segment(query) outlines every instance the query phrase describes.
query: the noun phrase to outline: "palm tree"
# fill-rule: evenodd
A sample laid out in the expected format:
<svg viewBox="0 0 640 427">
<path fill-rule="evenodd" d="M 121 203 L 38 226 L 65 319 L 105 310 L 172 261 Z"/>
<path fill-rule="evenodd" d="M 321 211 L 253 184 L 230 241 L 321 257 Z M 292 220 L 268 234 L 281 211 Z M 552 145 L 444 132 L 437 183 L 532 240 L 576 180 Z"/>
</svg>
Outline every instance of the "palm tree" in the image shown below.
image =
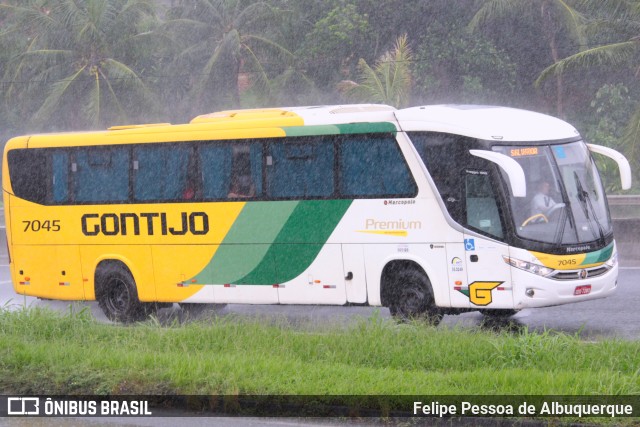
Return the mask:
<svg viewBox="0 0 640 427">
<path fill-rule="evenodd" d="M 602 33 L 609 37 L 617 37 L 615 41 L 594 46 L 556 62 L 541 72 L 536 85 L 548 78 L 562 76 L 570 70 L 586 70 L 605 66 L 610 70 L 626 69 L 637 79 L 640 75 L 640 3 L 635 1 L 617 0 L 603 0 L 591 6 L 597 6 L 597 13 L 601 18 L 592 21 L 587 29 L 587 33 L 602 37 Z M 636 166 L 640 166 L 640 107 L 631 116 L 622 138 L 622 147 L 628 157 Z"/>
<path fill-rule="evenodd" d="M 33 123 L 40 126 L 52 120 L 60 127 L 94 126 L 101 127 L 111 120 L 129 121 L 134 111 L 140 111 L 152 104 L 151 95 L 136 67 L 140 67 L 144 56 L 139 47 L 150 40 L 149 33 L 155 22 L 155 6 L 151 0 L 87 0 L 80 2 L 72 0 L 60 0 L 56 1 L 38 0 L 26 2 L 15 2 L 0 5 L 11 17 L 10 27 L 3 35 L 23 33 L 29 43 L 11 62 L 4 78 L 12 82 L 5 94 L 13 102 L 17 99 L 34 100 Z"/>
<path fill-rule="evenodd" d="M 546 38 L 552 60 L 554 64 L 561 60 L 561 52 L 559 44 L 561 33 L 567 33 L 571 39 L 577 42 L 579 46 L 584 46 L 584 39 L 583 28 L 586 19 L 572 5 L 576 0 L 484 0 L 480 8 L 468 26 L 472 31 L 476 31 L 487 24 L 496 20 L 519 16 L 532 16 L 539 20 L 542 31 Z M 564 117 L 563 95 L 564 87 L 562 75 L 558 73 L 555 84 L 557 116 Z"/>
<path fill-rule="evenodd" d="M 178 5 L 170 9 L 167 14 L 168 19 L 164 26 L 164 30 L 173 40 L 179 52 L 173 65 L 179 69 L 189 69 L 190 104 L 200 109 L 211 108 L 217 104 L 227 104 L 232 107 L 240 106 L 240 92 L 250 86 L 260 86 L 265 92 L 269 92 L 271 68 L 280 69 L 292 55 L 287 49 L 273 40 L 270 27 L 277 19 L 278 11 L 267 3 L 262 1 L 238 0 L 181 0 Z"/>
<path fill-rule="evenodd" d="M 359 83 L 351 82 L 348 92 L 353 97 L 362 101 L 388 104 L 400 108 L 408 105 L 412 79 L 410 68 L 410 63 L 412 59 L 412 54 L 405 34 L 397 39 L 393 50 L 386 52 L 381 56 L 373 67 L 369 66 L 364 59 L 360 59 L 358 64 L 359 74 Z"/>
</svg>

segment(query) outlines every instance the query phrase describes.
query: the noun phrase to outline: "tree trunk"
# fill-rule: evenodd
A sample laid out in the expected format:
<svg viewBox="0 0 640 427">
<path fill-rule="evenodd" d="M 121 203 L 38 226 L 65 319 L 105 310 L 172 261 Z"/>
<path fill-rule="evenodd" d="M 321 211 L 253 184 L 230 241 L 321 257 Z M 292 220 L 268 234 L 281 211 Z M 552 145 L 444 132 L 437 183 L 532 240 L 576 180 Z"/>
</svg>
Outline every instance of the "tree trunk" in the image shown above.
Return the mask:
<svg viewBox="0 0 640 427">
<path fill-rule="evenodd" d="M 558 50 L 556 36 L 556 29 L 553 22 L 552 13 L 549 7 L 550 0 L 544 0 L 541 6 L 541 10 L 543 26 L 543 30 L 547 36 L 552 58 L 554 64 L 560 60 L 560 56 Z M 556 85 L 556 113 L 559 118 L 564 118 L 563 77 L 561 73 L 556 73 L 555 77 Z"/>
</svg>

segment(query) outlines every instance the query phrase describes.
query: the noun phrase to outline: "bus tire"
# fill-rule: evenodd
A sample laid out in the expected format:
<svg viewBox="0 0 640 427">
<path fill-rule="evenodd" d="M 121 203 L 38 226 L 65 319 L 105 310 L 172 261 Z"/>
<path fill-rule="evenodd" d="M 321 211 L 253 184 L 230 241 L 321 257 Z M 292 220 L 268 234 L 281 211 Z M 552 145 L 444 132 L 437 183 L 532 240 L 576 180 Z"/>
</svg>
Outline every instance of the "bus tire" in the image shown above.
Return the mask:
<svg viewBox="0 0 640 427">
<path fill-rule="evenodd" d="M 512 316 L 519 312 L 519 310 L 511 309 L 488 309 L 484 310 L 480 310 L 481 314 L 487 317 L 492 318 L 507 318 Z"/>
<path fill-rule="evenodd" d="M 426 322 L 435 326 L 439 324 L 442 319 L 443 315 L 436 305 L 431 284 L 429 279 L 426 274 L 414 268 L 409 268 L 398 271 L 391 279 L 391 287 L 389 295 L 389 309 L 392 316 L 400 321 L 421 320 Z"/>
<path fill-rule="evenodd" d="M 97 269 L 96 276 L 96 298 L 100 307 L 108 319 L 114 322 L 129 323 L 140 321 L 145 319 L 155 312 L 157 306 L 153 303 L 146 304 L 139 301 L 135 282 L 131 274 L 127 268 L 118 263 L 109 263 Z"/>
<path fill-rule="evenodd" d="M 223 303 L 218 304 L 204 303 L 179 303 L 180 308 L 182 309 L 184 313 L 190 317 L 199 317 L 207 313 L 216 313 L 221 310 L 228 305 Z"/>
</svg>

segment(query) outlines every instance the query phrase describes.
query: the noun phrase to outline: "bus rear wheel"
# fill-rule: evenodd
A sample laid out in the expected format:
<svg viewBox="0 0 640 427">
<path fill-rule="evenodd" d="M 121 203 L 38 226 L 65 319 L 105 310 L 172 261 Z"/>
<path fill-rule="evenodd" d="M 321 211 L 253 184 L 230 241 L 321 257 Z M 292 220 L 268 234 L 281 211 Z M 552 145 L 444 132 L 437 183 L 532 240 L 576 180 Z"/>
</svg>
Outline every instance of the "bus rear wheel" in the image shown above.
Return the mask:
<svg viewBox="0 0 640 427">
<path fill-rule="evenodd" d="M 135 282 L 130 272 L 122 266 L 115 264 L 108 264 L 100 269 L 96 275 L 96 298 L 100 307 L 108 319 L 114 322 L 129 323 L 143 320 L 153 313 L 154 304 L 145 304 L 139 301 Z"/>
<path fill-rule="evenodd" d="M 439 324 L 442 319 L 443 315 L 440 310 L 436 307 L 430 280 L 425 274 L 415 269 L 400 270 L 393 278 L 391 297 L 389 305 L 389 309 L 392 316 L 400 321 L 417 320 L 425 321 L 435 326 Z"/>
</svg>

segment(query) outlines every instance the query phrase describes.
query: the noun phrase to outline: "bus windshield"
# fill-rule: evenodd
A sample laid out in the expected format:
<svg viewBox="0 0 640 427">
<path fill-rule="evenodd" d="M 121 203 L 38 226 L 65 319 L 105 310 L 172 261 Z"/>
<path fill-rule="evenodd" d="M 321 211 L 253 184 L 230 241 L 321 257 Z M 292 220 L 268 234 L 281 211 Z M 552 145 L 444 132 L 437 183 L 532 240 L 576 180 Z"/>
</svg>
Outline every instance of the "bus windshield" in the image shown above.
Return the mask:
<svg viewBox="0 0 640 427">
<path fill-rule="evenodd" d="M 523 167 L 527 181 L 527 197 L 510 197 L 511 209 L 516 232 L 522 238 L 555 244 L 574 244 L 603 240 L 612 230 L 605 194 L 594 162 L 590 155 L 587 146 L 581 141 L 556 145 L 516 146 L 494 146 L 493 150 L 511 157 Z"/>
</svg>

